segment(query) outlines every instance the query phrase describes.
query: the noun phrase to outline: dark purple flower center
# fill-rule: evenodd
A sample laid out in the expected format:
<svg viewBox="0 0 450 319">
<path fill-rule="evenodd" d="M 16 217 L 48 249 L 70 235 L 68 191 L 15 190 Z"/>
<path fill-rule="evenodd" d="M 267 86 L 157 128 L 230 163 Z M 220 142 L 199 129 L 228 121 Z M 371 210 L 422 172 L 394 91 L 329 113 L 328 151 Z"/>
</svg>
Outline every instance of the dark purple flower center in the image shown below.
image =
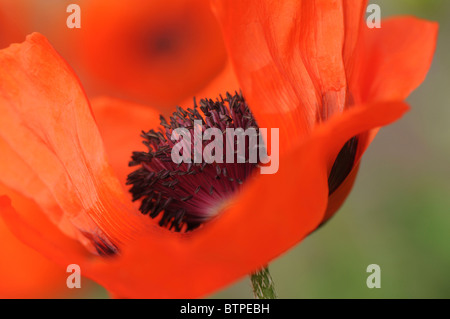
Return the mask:
<svg viewBox="0 0 450 319">
<path fill-rule="evenodd" d="M 133 185 L 130 190 L 134 201 L 141 200 L 140 211 L 144 214 L 148 214 L 152 218 L 160 217 L 159 225 L 178 231 L 189 231 L 217 215 L 226 204 L 230 197 L 239 190 L 244 182 L 255 170 L 257 163 L 249 162 L 249 152 L 245 151 L 245 161 L 238 161 L 238 139 L 234 139 L 235 152 L 233 163 L 228 161 L 208 163 L 204 161 L 196 164 L 192 159 L 191 163 L 175 163 L 172 158 L 172 149 L 177 142 L 171 139 L 173 131 L 179 128 L 185 128 L 194 136 L 194 126 L 201 121 L 201 133 L 210 128 L 218 128 L 224 136 L 227 128 L 246 130 L 253 127 L 259 136 L 259 129 L 242 95 L 237 93 L 233 95 L 227 94 L 226 98 L 220 98 L 215 101 L 203 99 L 198 107 L 194 99 L 194 108 L 185 110 L 179 107 L 168 122 L 161 115 L 161 126 L 158 131 L 152 130 L 143 133 L 144 143 L 149 150 L 145 152 L 134 152 L 129 166 L 139 166 L 139 168 L 128 176 L 127 184 Z M 194 137 L 191 141 L 191 159 L 195 156 Z M 202 140 L 202 151 L 215 137 L 210 140 Z M 248 146 L 249 136 L 244 138 Z M 225 158 L 226 150 L 223 144 L 223 153 Z"/>
<path fill-rule="evenodd" d="M 239 154 L 239 139 L 233 139 L 234 148 L 233 161 L 225 160 L 226 144 L 222 144 L 224 161 L 214 161 L 209 163 L 202 158 L 201 162 L 194 161 L 177 163 L 173 160 L 172 151 L 178 142 L 172 138 L 177 129 L 185 129 L 194 137 L 197 131 L 199 122 L 202 135 L 207 129 L 218 128 L 226 141 L 226 129 L 255 129 L 257 136 L 256 149 L 262 147 L 259 137 L 259 128 L 246 102 L 241 94 L 231 95 L 227 93 L 226 98 L 221 97 L 215 101 L 208 99 L 201 100 L 198 107 L 194 98 L 194 108 L 185 110 L 179 106 L 168 121 L 161 115 L 161 127 L 157 130 L 143 131 L 141 135 L 148 150 L 144 152 L 133 152 L 132 159 L 129 165 L 139 167 L 128 176 L 127 184 L 132 186 L 130 190 L 133 196 L 133 201 L 141 200 L 140 210 L 142 214 L 147 214 L 152 218 L 159 218 L 159 225 L 177 231 L 190 231 L 217 215 L 226 205 L 229 199 L 241 188 L 243 183 L 253 174 L 258 165 L 251 158 L 249 149 Z M 335 161 L 328 179 L 329 196 L 345 181 L 353 167 L 358 145 L 358 137 L 353 137 L 342 148 Z M 210 140 L 201 139 L 200 146 L 195 144 L 195 138 L 190 139 L 189 155 L 192 160 L 196 157 L 195 153 L 202 153 L 215 137 Z M 249 146 L 250 137 L 245 135 L 245 145 Z"/>
</svg>

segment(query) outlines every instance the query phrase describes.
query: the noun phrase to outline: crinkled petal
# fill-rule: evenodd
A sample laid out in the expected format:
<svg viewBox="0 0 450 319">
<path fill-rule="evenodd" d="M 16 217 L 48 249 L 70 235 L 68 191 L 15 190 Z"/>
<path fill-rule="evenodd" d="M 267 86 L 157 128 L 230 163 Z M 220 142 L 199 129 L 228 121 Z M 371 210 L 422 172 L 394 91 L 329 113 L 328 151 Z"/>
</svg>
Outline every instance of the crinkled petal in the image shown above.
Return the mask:
<svg viewBox="0 0 450 319">
<path fill-rule="evenodd" d="M 0 159 L 0 182 L 29 198 L 35 200 L 50 218 L 68 234 L 94 246 L 101 253 L 116 249 L 116 245 L 125 240 L 141 225 L 139 214 L 123 214 L 131 209 L 129 202 L 107 160 L 102 141 L 84 93 L 74 73 L 53 49 L 42 35 L 36 33 L 29 36 L 24 43 L 12 45 L 8 48 L 0 51 L 0 151 L 2 155 Z"/>
<path fill-rule="evenodd" d="M 243 92 L 258 122 L 260 127 L 279 127 L 282 138 L 290 141 L 286 147 L 307 135 L 315 124 L 342 110 L 345 106 L 347 89 L 345 68 L 343 54 L 350 56 L 354 50 L 359 31 L 357 23 L 361 22 L 362 10 L 359 4 L 350 10 L 342 1 L 238 1 L 227 1 L 215 0 L 213 4 L 222 27 L 226 44 Z"/>
</svg>

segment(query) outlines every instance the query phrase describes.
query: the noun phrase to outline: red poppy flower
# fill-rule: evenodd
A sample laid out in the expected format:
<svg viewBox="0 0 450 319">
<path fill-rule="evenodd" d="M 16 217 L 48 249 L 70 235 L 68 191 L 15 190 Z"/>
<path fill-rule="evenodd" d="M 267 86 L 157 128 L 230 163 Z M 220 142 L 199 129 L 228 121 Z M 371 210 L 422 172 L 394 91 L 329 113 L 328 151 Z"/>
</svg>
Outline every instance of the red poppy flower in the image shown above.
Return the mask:
<svg viewBox="0 0 450 319">
<path fill-rule="evenodd" d="M 48 30 L 49 38 L 81 75 L 87 86 L 88 94 L 108 94 L 149 104 L 165 112 L 170 112 L 173 106 L 196 94 L 229 68 L 225 47 L 219 26 L 211 10 L 209 0 L 164 0 L 142 1 L 138 0 L 122 1 L 97 0 L 80 2 L 82 23 L 81 29 L 53 28 L 55 22 L 51 18 L 53 30 Z M 53 15 L 59 19 L 56 23 L 65 25 L 66 14 Z M 65 13 L 63 6 L 68 4 L 59 4 Z"/>
<path fill-rule="evenodd" d="M 103 285 L 117 297 L 199 297 L 216 290 L 261 267 L 300 241 L 329 217 L 349 191 L 361 156 L 372 139 L 376 129 L 399 118 L 408 108 L 402 100 L 422 82 L 431 62 L 436 41 L 437 25 L 410 17 L 384 21 L 382 30 L 366 30 L 363 22 L 364 2 L 358 2 L 350 7 L 346 1 L 247 1 L 217 1 L 215 5 L 232 61 L 246 100 L 259 126 L 280 129 L 280 170 L 274 175 L 255 175 L 247 179 L 239 192 L 234 193 L 217 216 L 189 233 L 173 232 L 158 226 L 153 220 L 137 212 L 122 187 L 108 161 L 101 137 L 82 88 L 71 70 L 41 35 L 33 34 L 22 45 L 14 45 L 0 53 L 1 76 L 0 83 L 0 129 L 2 158 L 0 164 L 2 183 L 35 201 L 43 211 L 35 211 L 32 222 L 12 207 L 8 197 L 0 197 L 0 211 L 5 221 L 18 238 L 61 265 L 79 263 L 83 274 Z M 139 117 L 149 116 L 145 130 L 154 123 L 153 115 L 137 111 L 129 113 L 137 122 L 116 118 L 104 127 L 116 126 L 117 131 L 136 130 L 141 123 Z M 110 143 L 117 148 L 126 148 L 119 143 Z"/>
</svg>

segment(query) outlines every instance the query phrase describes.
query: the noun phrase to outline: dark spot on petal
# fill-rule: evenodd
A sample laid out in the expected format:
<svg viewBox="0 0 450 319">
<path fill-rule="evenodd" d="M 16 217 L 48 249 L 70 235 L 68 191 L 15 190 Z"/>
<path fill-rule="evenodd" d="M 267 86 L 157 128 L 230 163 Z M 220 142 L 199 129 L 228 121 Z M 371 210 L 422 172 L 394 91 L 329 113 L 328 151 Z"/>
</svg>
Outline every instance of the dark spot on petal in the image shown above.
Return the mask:
<svg viewBox="0 0 450 319">
<path fill-rule="evenodd" d="M 348 141 L 346 143 L 342 148 L 339 153 L 334 163 L 328 178 L 329 194 L 330 196 L 341 185 L 350 173 L 354 165 L 355 159 L 356 154 L 358 146 L 358 137 L 355 136 Z"/>
</svg>

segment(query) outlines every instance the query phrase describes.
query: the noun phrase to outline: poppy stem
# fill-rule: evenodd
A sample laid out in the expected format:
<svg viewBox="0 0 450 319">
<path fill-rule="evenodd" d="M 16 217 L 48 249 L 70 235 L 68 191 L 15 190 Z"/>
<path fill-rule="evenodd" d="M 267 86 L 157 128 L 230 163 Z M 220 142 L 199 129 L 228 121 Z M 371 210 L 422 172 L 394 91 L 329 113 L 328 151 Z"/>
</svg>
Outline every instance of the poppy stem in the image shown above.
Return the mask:
<svg viewBox="0 0 450 319">
<path fill-rule="evenodd" d="M 251 275 L 251 280 L 255 299 L 278 299 L 275 291 L 274 283 L 269 271 L 268 267 L 265 267 L 260 270 L 252 274 Z"/>
</svg>

